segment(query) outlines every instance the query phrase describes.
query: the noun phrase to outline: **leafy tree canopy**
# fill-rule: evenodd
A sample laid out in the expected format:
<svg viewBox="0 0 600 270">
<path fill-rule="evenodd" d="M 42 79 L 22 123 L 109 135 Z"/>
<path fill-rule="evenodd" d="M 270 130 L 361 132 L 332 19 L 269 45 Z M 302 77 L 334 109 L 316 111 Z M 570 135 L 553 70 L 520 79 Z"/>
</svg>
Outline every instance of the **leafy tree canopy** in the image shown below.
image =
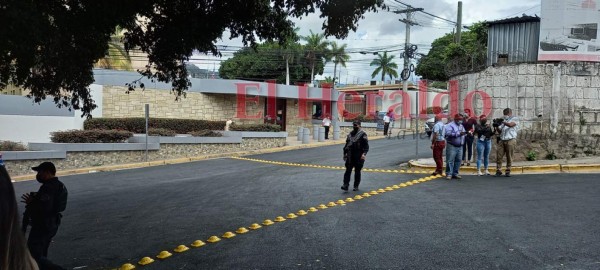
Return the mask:
<svg viewBox="0 0 600 270">
<path fill-rule="evenodd" d="M 287 38 L 293 35 L 293 23 L 290 18 L 300 18 L 318 10 L 324 20 L 323 27 L 325 36 L 346 37 L 349 30 L 356 30 L 357 23 L 365 13 L 384 6 L 383 0 L 232 0 L 224 1 L 202 0 L 137 0 L 67 1 L 51 0 L 37 1 L 5 0 L 0 3 L 0 83 L 0 89 L 11 84 L 31 90 L 30 95 L 37 103 L 51 94 L 58 105 L 82 110 L 83 116 L 88 116 L 96 106 L 90 95 L 89 85 L 94 82 L 92 70 L 93 65 L 107 54 L 111 35 L 117 26 L 124 29 L 123 41 L 127 50 L 135 48 L 147 53 L 149 60 L 147 68 L 139 73 L 154 80 L 170 82 L 178 98 L 190 86 L 185 64 L 194 51 L 219 55 L 216 42 L 223 38 L 223 33 L 227 30 L 232 38 L 240 37 L 246 45 L 256 45 L 258 40 L 277 41 L 284 45 Z"/>
<path fill-rule="evenodd" d="M 441 81 L 447 81 L 450 75 L 463 71 L 467 71 L 474 68 L 475 64 L 485 61 L 485 56 L 487 48 L 487 27 L 483 21 L 470 26 L 469 31 L 463 32 L 460 44 L 454 43 L 454 35 L 449 33 L 433 41 L 429 52 L 419 60 L 415 73 L 421 76 L 425 79 Z"/>
<path fill-rule="evenodd" d="M 286 81 L 286 56 L 290 61 L 290 78 L 291 82 L 311 82 L 311 65 L 313 62 L 307 58 L 306 48 L 298 43 L 288 44 L 285 49 L 277 43 L 271 42 L 266 42 L 257 46 L 256 49 L 246 48 L 240 50 L 233 55 L 235 56 L 223 62 L 218 72 L 222 78 L 231 79 L 240 79 L 256 81 L 276 80 L 279 84 Z M 324 64 L 322 59 L 314 60 L 316 74 L 323 74 Z"/>
</svg>

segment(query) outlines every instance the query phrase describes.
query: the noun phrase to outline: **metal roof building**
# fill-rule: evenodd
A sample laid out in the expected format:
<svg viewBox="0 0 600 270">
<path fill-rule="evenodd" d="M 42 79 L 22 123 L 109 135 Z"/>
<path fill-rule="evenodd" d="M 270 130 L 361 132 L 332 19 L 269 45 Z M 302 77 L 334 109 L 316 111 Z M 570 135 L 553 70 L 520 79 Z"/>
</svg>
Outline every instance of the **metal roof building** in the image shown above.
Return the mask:
<svg viewBox="0 0 600 270">
<path fill-rule="evenodd" d="M 532 62 L 537 62 L 538 56 L 540 25 L 540 18 L 536 16 L 527 16 L 523 16 L 488 22 L 488 32 L 487 65 Z"/>
</svg>

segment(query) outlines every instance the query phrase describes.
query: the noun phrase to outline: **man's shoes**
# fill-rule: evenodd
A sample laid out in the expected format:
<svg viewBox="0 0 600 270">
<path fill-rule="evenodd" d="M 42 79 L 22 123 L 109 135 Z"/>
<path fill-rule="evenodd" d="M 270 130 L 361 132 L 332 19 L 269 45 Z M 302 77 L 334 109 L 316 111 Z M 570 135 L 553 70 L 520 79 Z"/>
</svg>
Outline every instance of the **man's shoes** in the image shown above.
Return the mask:
<svg viewBox="0 0 600 270">
<path fill-rule="evenodd" d="M 430 175 L 434 176 L 438 176 L 436 175 L 440 174 L 442 173 L 434 172 Z"/>
<path fill-rule="evenodd" d="M 506 172 L 505 175 L 505 177 L 511 177 L 511 176 L 510 172 Z"/>
<path fill-rule="evenodd" d="M 449 174 L 447 177 L 446 175 L 446 180 L 451 180 L 452 178 Z"/>
<path fill-rule="evenodd" d="M 485 173 L 485 175 L 490 175 L 489 169 L 488 171 L 486 168 Z"/>
<path fill-rule="evenodd" d="M 481 170 L 478 170 L 477 173 L 478 176 L 481 176 L 482 174 Z"/>
<path fill-rule="evenodd" d="M 353 191 L 357 191 L 360 189 L 358 187 L 354 187 L 353 190 Z"/>
<path fill-rule="evenodd" d="M 349 186 L 345 185 L 340 188 L 343 190 L 348 191 L 348 187 Z"/>
<path fill-rule="evenodd" d="M 495 177 L 497 177 L 502 176 L 502 172 L 498 170 L 497 172 L 496 170 Z"/>
<path fill-rule="evenodd" d="M 456 176 L 452 176 L 452 179 L 461 179 L 463 178 L 459 175 L 454 175 Z"/>
</svg>

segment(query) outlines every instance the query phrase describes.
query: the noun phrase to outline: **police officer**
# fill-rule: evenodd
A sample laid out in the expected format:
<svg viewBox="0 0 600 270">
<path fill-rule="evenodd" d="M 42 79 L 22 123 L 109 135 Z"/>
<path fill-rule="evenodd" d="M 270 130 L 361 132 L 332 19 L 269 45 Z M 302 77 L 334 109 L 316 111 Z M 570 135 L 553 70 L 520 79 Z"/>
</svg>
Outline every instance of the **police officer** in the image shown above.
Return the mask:
<svg viewBox="0 0 600 270">
<path fill-rule="evenodd" d="M 37 172 L 36 180 L 42 184 L 38 192 L 33 192 L 22 195 L 22 202 L 26 203 L 26 208 L 24 221 L 30 222 L 31 228 L 27 243 L 31 254 L 38 264 L 41 270 L 48 269 L 65 269 L 54 264 L 47 258 L 49 245 L 56 234 L 61 221 L 62 216 L 61 212 L 65 210 L 68 193 L 65 186 L 56 176 L 56 169 L 53 163 L 49 162 L 43 162 L 39 166 L 31 168 Z"/>
<path fill-rule="evenodd" d="M 344 148 L 344 154 L 343 158 L 345 162 L 346 171 L 345 172 L 343 182 L 341 189 L 347 191 L 349 186 L 350 178 L 353 168 L 355 169 L 354 191 L 357 191 L 361 180 L 361 170 L 363 167 L 369 147 L 367 134 L 361 129 L 361 122 L 356 119 L 353 123 L 353 130 L 348 134 Z"/>
</svg>

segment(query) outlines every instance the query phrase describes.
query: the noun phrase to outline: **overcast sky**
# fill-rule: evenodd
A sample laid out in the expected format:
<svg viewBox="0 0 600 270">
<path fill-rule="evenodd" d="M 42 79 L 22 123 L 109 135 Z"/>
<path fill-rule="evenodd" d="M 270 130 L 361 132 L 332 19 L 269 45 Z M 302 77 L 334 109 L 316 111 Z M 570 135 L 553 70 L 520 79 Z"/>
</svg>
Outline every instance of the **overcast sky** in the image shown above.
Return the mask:
<svg viewBox="0 0 600 270">
<path fill-rule="evenodd" d="M 380 52 L 387 49 L 396 56 L 398 66 L 402 68 L 403 62 L 399 55 L 405 40 L 405 24 L 398 21 L 406 15 L 383 11 L 377 13 L 368 13 L 363 20 L 359 21 L 357 31 L 349 33 L 348 38 L 344 40 L 328 39 L 336 41 L 340 44 L 347 44 L 351 59 L 346 68 L 342 68 L 339 82 L 344 83 L 358 82 L 362 84 L 371 80 L 371 74 L 374 69 L 368 65 L 375 56 L 371 54 L 363 55 L 357 51 Z M 521 16 L 523 14 L 540 16 L 540 5 L 542 0 L 463 0 L 463 25 L 467 25 L 484 20 L 491 21 L 509 17 Z M 411 44 L 415 44 L 419 47 L 418 52 L 427 53 L 433 40 L 453 31 L 453 25 L 449 22 L 417 12 L 414 18 L 420 25 L 411 28 Z M 400 0 L 401 2 L 424 9 L 424 11 L 451 21 L 456 21 L 458 0 Z M 318 14 L 313 14 L 300 20 L 295 20 L 296 26 L 300 28 L 300 35 L 308 35 L 310 30 L 316 33 L 321 32 L 323 20 L 319 18 Z M 217 60 L 207 56 L 195 56 L 194 63 L 201 68 L 219 69 L 219 62 L 232 56 L 227 52 L 223 57 Z M 223 39 L 218 45 L 242 46 L 241 40 L 229 40 L 226 32 Z M 402 9 L 404 6 L 392 0 L 384 0 L 391 10 Z M 320 80 L 323 76 L 332 76 L 334 67 L 332 63 L 326 65 L 324 75 L 315 77 Z M 380 74 L 375 78 L 380 81 Z"/>
</svg>

